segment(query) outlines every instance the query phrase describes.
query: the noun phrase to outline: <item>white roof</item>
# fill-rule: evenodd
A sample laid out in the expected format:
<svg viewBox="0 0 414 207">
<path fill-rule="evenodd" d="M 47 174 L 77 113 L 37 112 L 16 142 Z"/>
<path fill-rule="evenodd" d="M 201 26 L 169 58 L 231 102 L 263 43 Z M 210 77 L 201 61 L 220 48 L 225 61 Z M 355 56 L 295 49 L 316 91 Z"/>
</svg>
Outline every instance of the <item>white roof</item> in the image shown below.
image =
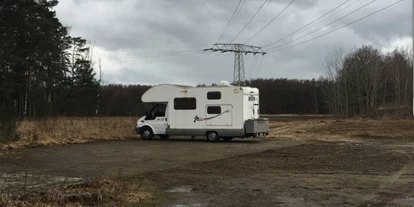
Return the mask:
<svg viewBox="0 0 414 207">
<path fill-rule="evenodd" d="M 171 100 L 172 96 L 176 96 L 177 90 L 181 90 L 187 88 L 191 88 L 194 86 L 190 86 L 171 84 L 161 84 L 152 87 L 145 92 L 142 96 L 141 98 L 142 102 L 167 102 Z"/>
<path fill-rule="evenodd" d="M 184 85 L 170 84 L 161 84 L 159 85 L 153 86 L 144 93 L 141 98 L 142 102 L 151 102 L 158 103 L 167 102 L 169 101 L 183 90 L 190 88 L 223 88 L 223 86 L 216 86 L 196 87 Z M 242 87 L 245 94 L 255 93 L 257 94 L 259 89 L 255 88 L 247 87 Z M 236 86 L 224 86 L 226 87 L 239 88 Z"/>
</svg>

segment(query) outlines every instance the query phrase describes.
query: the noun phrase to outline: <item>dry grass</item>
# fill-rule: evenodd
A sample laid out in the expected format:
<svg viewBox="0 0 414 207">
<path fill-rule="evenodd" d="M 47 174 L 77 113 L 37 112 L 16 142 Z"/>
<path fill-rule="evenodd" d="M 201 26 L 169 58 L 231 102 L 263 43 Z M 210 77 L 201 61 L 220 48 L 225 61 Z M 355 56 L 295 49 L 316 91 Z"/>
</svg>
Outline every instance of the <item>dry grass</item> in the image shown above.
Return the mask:
<svg viewBox="0 0 414 207">
<path fill-rule="evenodd" d="M 61 117 L 44 120 L 30 120 L 21 122 L 18 129 L 22 139 L 18 141 L 7 144 L 0 144 L 0 149 L 20 148 L 38 146 L 56 145 L 78 143 L 84 143 L 101 140 L 118 140 L 138 137 L 133 129 L 138 118 L 134 117 L 111 117 L 89 118 L 67 118 Z M 305 116 L 298 116 L 298 117 L 283 121 L 271 121 L 270 138 L 284 138 L 300 140 L 304 139 L 330 141 L 359 141 L 369 138 L 393 138 L 398 139 L 413 138 L 414 134 L 414 120 L 392 120 L 352 119 L 345 119 L 337 120 L 326 118 L 320 118 L 308 120 L 302 118 Z"/>
<path fill-rule="evenodd" d="M 60 117 L 58 118 L 51 118 L 44 120 L 29 120 L 19 123 L 18 131 L 22 138 L 18 141 L 7 144 L 0 145 L 0 149 L 21 148 L 33 146 L 54 145 L 61 144 L 84 143 L 99 140 L 113 140 L 131 138 L 136 136 L 134 129 L 137 118 L 133 117 L 112 117 L 84 118 L 77 117 L 73 118 Z"/>
<path fill-rule="evenodd" d="M 364 141 L 369 139 L 393 141 L 394 140 L 401 140 L 414 139 L 414 120 L 378 120 L 356 119 L 342 119 L 340 120 L 311 120 L 307 121 L 303 120 L 298 120 L 286 122 L 281 122 L 275 121 L 271 122 L 270 138 L 285 138 L 299 140 L 305 140 L 338 141 Z"/>
<path fill-rule="evenodd" d="M 0 195 L 0 206 L 21 207 L 65 206 L 69 207 L 88 206 L 127 206 L 136 205 L 145 199 L 151 198 L 151 194 L 135 185 L 122 181 L 112 181 L 102 179 L 104 180 L 92 181 L 80 184 L 58 187 L 46 191 L 40 192 L 32 191 L 27 193 L 15 194 L 6 193 Z"/>
</svg>

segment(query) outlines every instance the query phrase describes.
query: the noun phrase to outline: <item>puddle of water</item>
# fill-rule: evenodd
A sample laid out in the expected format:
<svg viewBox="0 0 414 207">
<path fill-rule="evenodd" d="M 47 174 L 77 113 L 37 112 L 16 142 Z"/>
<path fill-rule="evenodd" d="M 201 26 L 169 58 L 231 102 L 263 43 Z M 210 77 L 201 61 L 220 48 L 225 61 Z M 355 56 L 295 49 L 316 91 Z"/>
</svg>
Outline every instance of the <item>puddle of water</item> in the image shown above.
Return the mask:
<svg viewBox="0 0 414 207">
<path fill-rule="evenodd" d="M 167 192 L 178 193 L 188 193 L 193 191 L 194 189 L 194 187 L 190 186 L 178 186 L 171 188 L 167 190 Z"/>
</svg>

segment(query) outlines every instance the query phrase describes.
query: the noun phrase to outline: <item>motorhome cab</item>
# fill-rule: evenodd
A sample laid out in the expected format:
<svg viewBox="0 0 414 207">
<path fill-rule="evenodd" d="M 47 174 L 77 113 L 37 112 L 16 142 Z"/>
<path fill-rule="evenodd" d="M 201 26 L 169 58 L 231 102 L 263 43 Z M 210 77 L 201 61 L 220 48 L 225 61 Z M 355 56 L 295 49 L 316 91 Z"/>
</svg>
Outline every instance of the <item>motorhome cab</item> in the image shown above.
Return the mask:
<svg viewBox="0 0 414 207">
<path fill-rule="evenodd" d="M 161 139 L 165 139 L 171 136 L 206 136 L 207 140 L 212 141 L 217 141 L 221 138 L 226 141 L 230 141 L 234 138 L 259 137 L 268 135 L 269 129 L 269 120 L 259 117 L 259 92 L 258 88 L 232 86 L 226 81 L 222 81 L 218 86 L 204 87 L 197 87 L 167 84 L 163 84 L 155 86 L 149 89 L 143 94 L 141 99 L 145 103 L 154 103 L 152 109 L 143 117 L 139 119 L 136 125 L 136 131 L 144 140 L 153 139 L 154 135 L 158 135 Z"/>
</svg>

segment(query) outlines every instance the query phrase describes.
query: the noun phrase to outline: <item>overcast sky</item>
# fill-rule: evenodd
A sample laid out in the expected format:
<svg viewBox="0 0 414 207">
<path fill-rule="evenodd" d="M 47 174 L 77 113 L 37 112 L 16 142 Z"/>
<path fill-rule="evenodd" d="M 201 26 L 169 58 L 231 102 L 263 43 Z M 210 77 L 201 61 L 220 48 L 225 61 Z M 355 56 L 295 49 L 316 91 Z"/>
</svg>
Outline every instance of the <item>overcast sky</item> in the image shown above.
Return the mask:
<svg viewBox="0 0 414 207">
<path fill-rule="evenodd" d="M 138 84 L 148 84 L 173 83 L 194 85 L 200 83 L 212 84 L 224 80 L 232 81 L 233 75 L 234 53 L 209 53 L 201 50 L 217 42 L 240 0 L 61 0 L 56 9 L 58 17 L 64 25 L 71 26 L 71 36 L 80 36 L 95 43 L 95 60 L 101 57 L 105 83 Z M 264 57 L 248 55 L 244 57 L 246 79 L 261 77 L 266 78 L 317 78 L 324 74 L 323 65 L 324 59 L 335 48 L 342 47 L 347 50 L 366 44 L 371 44 L 389 51 L 396 47 L 412 47 L 412 0 L 406 0 L 354 24 L 317 39 L 284 50 L 271 52 Z M 265 46 L 284 37 L 311 22 L 347 0 L 296 0 L 277 18 L 256 36 L 245 44 Z M 270 48 L 285 44 L 277 49 L 288 47 L 313 38 L 349 23 L 398 1 L 396 0 L 378 0 L 334 23 L 330 23 L 368 3 L 373 0 L 349 0 L 347 3 L 306 28 L 268 47 L 263 47 L 264 51 L 272 51 Z M 290 0 L 268 0 L 260 11 L 233 43 L 243 43 L 261 29 L 292 1 Z M 237 35 L 262 5 L 265 0 L 245 0 L 238 14 L 219 42 L 229 42 Z M 318 29 L 315 33 L 305 35 Z"/>
</svg>

